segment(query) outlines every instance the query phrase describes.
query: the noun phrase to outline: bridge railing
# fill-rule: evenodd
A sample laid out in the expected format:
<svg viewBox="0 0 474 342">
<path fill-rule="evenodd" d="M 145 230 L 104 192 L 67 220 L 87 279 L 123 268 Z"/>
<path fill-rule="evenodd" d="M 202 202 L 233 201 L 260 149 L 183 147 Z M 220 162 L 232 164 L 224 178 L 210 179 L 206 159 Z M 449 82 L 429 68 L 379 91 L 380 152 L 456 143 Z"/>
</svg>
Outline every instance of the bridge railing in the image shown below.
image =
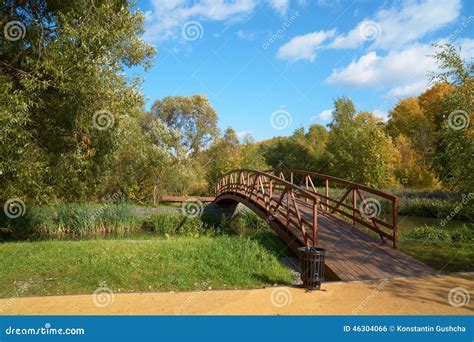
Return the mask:
<svg viewBox="0 0 474 342">
<path fill-rule="evenodd" d="M 271 174 L 300 187 L 315 194 L 321 198 L 320 206 L 326 211 L 341 217 L 355 225 L 359 225 L 378 233 L 382 240 L 387 239 L 391 241 L 394 248 L 397 248 L 398 242 L 397 211 L 397 197 L 391 194 L 371 188 L 367 186 L 327 175 L 299 170 L 283 169 L 269 170 L 265 172 Z"/>
<path fill-rule="evenodd" d="M 277 176 L 264 172 L 254 170 L 242 169 L 238 169 L 227 173 L 220 178 L 216 184 L 215 189 L 216 198 L 224 194 L 233 194 L 254 202 L 263 207 L 269 215 L 268 220 L 277 219 L 288 227 L 296 227 L 300 232 L 305 244 L 309 247 L 312 243 L 313 247 L 318 245 L 318 207 L 320 200 L 318 195 L 289 182 Z M 312 215 L 308 215 L 302 210 L 307 210 L 310 206 Z M 304 201 L 305 205 L 301 205 Z"/>
</svg>

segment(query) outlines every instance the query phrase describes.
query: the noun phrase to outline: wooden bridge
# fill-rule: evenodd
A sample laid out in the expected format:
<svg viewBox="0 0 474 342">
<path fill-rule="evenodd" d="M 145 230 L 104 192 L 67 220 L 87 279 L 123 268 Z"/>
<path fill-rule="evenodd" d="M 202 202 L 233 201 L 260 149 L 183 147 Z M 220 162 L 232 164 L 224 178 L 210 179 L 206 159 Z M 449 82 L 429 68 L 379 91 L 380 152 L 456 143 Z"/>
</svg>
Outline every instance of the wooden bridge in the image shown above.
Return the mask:
<svg viewBox="0 0 474 342">
<path fill-rule="evenodd" d="M 359 184 L 326 175 L 296 170 L 272 170 L 264 172 L 239 168 L 226 174 L 217 182 L 215 189 L 215 202 L 221 206 L 234 206 L 238 203 L 242 203 L 268 222 L 271 227 L 294 253 L 300 246 L 319 246 L 326 249 L 326 270 L 330 278 L 346 281 L 427 275 L 434 272 L 430 267 L 398 250 L 397 221 L 397 197 L 393 195 Z"/>
</svg>

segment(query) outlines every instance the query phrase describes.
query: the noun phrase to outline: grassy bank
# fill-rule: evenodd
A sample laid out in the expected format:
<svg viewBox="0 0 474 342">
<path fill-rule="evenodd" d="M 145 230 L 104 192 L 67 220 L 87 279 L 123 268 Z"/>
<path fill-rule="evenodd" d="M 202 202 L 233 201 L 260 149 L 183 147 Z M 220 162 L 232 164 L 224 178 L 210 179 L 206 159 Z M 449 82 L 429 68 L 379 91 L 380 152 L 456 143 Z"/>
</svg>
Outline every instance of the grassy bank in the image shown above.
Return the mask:
<svg viewBox="0 0 474 342">
<path fill-rule="evenodd" d="M 292 281 L 290 271 L 280 263 L 279 257 L 288 254 L 286 247 L 253 212 L 246 211 L 228 220 L 216 216 L 198 217 L 186 217 L 180 210 L 158 212 L 138 210 L 129 204 L 102 206 L 91 204 L 66 204 L 30 208 L 22 218 L 3 220 L 2 238 L 8 242 L 0 244 L 0 297 L 35 295 L 91 293 L 103 283 L 114 292 L 187 290 L 201 290 L 209 288 L 250 288 L 276 284 L 288 284 Z"/>
<path fill-rule="evenodd" d="M 68 241 L 54 241 L 7 243 L 0 245 L 0 297 L 10 297 L 17 293 L 20 286 L 27 287 L 21 292 L 22 296 L 33 295 L 91 293 L 103 283 L 115 292 L 189 290 L 213 288 L 249 288 L 277 284 L 290 284 L 291 274 L 278 260 L 278 256 L 285 247 L 272 233 L 258 233 L 252 239 L 238 236 L 200 237 L 161 238 L 104 240 Z"/>
<path fill-rule="evenodd" d="M 403 239 L 400 243 L 400 250 L 410 255 L 432 267 L 434 269 L 441 272 L 474 271 L 474 247 L 472 243 L 451 243 L 435 241 L 423 241 L 412 239 Z"/>
<path fill-rule="evenodd" d="M 400 249 L 405 252 L 424 262 L 433 268 L 441 272 L 458 271 L 470 271 L 474 270 L 474 224 L 467 224 L 460 228 L 455 230 L 446 230 L 439 227 L 420 227 L 406 233 L 401 234 L 400 239 Z"/>
</svg>

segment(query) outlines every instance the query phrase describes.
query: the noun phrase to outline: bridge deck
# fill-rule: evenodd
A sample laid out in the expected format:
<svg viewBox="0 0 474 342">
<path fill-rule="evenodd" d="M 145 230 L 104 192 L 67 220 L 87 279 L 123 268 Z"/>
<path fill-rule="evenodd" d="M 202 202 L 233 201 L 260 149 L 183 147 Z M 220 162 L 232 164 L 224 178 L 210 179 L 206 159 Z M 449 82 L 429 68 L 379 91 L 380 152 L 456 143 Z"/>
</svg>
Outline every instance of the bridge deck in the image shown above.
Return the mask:
<svg viewBox="0 0 474 342">
<path fill-rule="evenodd" d="M 363 231 L 323 210 L 318 209 L 318 239 L 319 245 L 327 250 L 326 261 L 327 266 L 343 281 L 378 279 L 427 275 L 436 273 L 435 271 L 420 261 L 384 243 L 381 239 Z M 298 201 L 304 217 L 311 222 L 312 218 L 312 208 L 303 201 Z M 296 237 L 304 244 L 301 232 L 297 227 L 288 227 Z M 279 195 L 275 194 L 275 201 Z"/>
</svg>

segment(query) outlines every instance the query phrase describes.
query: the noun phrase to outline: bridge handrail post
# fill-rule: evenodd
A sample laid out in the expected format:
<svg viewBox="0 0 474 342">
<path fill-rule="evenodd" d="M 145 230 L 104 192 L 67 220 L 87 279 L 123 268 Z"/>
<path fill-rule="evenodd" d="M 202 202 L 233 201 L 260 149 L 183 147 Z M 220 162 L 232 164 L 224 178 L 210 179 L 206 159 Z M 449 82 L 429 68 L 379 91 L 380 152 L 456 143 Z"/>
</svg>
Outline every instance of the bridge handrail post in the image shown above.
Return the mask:
<svg viewBox="0 0 474 342">
<path fill-rule="evenodd" d="M 355 225 L 356 221 L 355 216 L 356 218 L 357 202 L 357 188 L 355 187 L 352 188 L 353 196 L 353 209 L 352 213 L 353 217 L 353 225 Z"/>
<path fill-rule="evenodd" d="M 318 207 L 317 209 L 318 202 L 319 201 L 315 200 L 313 202 L 313 247 L 317 247 L 318 245 Z"/>
<path fill-rule="evenodd" d="M 325 179 L 325 185 L 326 189 L 325 187 L 326 203 L 326 211 L 329 211 L 329 206 L 328 208 L 329 202 L 329 179 L 327 176 Z"/>
<path fill-rule="evenodd" d="M 392 202 L 392 215 L 393 235 L 393 248 L 397 249 L 398 247 L 398 234 L 397 215 L 398 215 L 397 210 L 397 198 L 395 198 Z"/>
<path fill-rule="evenodd" d="M 290 219 L 290 202 L 291 188 L 288 188 L 286 195 L 287 197 L 287 206 L 286 204 L 287 215 L 286 215 L 287 220 L 286 224 L 288 228 L 289 225 Z"/>
</svg>

